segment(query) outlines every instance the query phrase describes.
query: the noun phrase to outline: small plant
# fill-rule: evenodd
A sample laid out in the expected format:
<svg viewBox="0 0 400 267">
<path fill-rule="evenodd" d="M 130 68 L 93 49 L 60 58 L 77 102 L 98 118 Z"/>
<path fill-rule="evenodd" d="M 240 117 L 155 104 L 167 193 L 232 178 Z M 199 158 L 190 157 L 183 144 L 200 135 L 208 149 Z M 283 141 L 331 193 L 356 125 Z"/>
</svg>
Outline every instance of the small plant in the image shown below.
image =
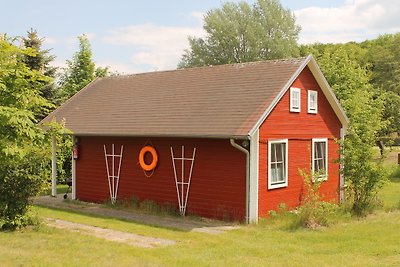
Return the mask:
<svg viewBox="0 0 400 267">
<path fill-rule="evenodd" d="M 320 173 L 308 174 L 303 170 L 300 170 L 300 174 L 303 178 L 304 183 L 305 187 L 305 193 L 302 200 L 301 204 L 298 208 L 296 212 L 297 217 L 293 225 L 295 227 L 301 226 L 314 229 L 323 226 L 329 226 L 331 223 L 331 219 L 334 215 L 338 213 L 339 209 L 337 205 L 327 202 L 322 201 L 321 196 L 319 192 L 320 187 L 323 182 L 322 180 L 318 179 Z"/>
<path fill-rule="evenodd" d="M 24 158 L 12 157 L 8 157 L 7 162 L 2 162 L 0 170 L 0 228 L 3 230 L 15 230 L 32 224 L 32 220 L 29 213 L 30 202 L 30 198 L 37 195 L 45 187 L 45 180 L 42 175 L 46 175 L 45 169 L 46 165 L 46 158 L 38 151 L 32 149 Z"/>
<path fill-rule="evenodd" d="M 161 210 L 160 205 L 159 205 L 155 202 L 151 200 L 145 200 L 141 202 L 140 201 L 139 208 L 140 210 L 151 213 L 159 214 Z"/>
<path fill-rule="evenodd" d="M 146 213 L 161 215 L 174 215 L 172 216 L 179 215 L 176 208 L 172 203 L 167 203 L 159 204 L 154 201 L 150 200 L 140 200 L 137 196 L 133 196 L 130 198 L 121 198 L 117 199 L 113 205 L 110 200 L 105 201 L 103 204 L 108 207 L 112 208 L 121 209 L 131 209 Z"/>
</svg>

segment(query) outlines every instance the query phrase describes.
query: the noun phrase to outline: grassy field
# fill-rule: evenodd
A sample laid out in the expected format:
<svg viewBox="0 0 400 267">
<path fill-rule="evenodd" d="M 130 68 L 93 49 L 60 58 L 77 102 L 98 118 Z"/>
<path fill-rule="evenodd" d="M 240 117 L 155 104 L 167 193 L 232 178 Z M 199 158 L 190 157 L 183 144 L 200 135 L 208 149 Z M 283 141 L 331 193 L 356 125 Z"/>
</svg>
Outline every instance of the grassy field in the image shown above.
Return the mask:
<svg viewBox="0 0 400 267">
<path fill-rule="evenodd" d="M 140 234 L 148 236 L 171 239 L 177 241 L 177 245 L 153 249 L 138 248 L 103 240 L 86 235 L 42 226 L 38 229 L 29 229 L 12 233 L 0 233 L 0 252 L 1 266 L 166 266 L 328 266 L 400 266 L 400 211 L 381 212 L 359 220 L 352 219 L 320 230 L 288 230 L 284 220 L 264 222 L 256 226 L 244 226 L 239 229 L 216 235 L 188 232 L 152 227 L 113 219 L 101 218 L 42 208 L 34 208 L 42 216 L 56 218 Z"/>
<path fill-rule="evenodd" d="M 348 217 L 329 227 L 315 230 L 301 229 L 294 230 L 287 226 L 291 222 L 286 218 L 270 219 L 255 225 L 243 226 L 239 229 L 216 235 L 205 233 L 188 232 L 151 226 L 115 219 L 85 215 L 72 212 L 34 206 L 34 210 L 40 217 L 55 218 L 153 237 L 175 240 L 176 245 L 151 249 L 139 248 L 104 240 L 91 236 L 69 231 L 56 229 L 45 226 L 14 232 L 0 232 L 0 266 L 171 266 L 400 266 L 400 169 L 391 162 L 388 166 L 392 173 L 391 179 L 379 193 L 385 208 L 365 218 L 357 219 Z"/>
</svg>

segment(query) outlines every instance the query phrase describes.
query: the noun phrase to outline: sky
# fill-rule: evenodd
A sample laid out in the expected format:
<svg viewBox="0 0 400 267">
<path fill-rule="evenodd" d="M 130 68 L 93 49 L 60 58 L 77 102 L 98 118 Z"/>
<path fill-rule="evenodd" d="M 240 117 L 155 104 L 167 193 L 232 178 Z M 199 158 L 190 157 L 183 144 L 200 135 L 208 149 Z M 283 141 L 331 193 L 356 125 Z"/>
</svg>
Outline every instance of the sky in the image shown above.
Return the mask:
<svg viewBox="0 0 400 267">
<path fill-rule="evenodd" d="M 57 56 L 53 63 L 57 67 L 66 67 L 66 60 L 72 60 L 73 54 L 79 50 L 77 36 L 86 34 L 90 41 L 94 60 L 97 66 L 108 67 L 112 70 L 127 74 L 163 70 L 175 69 L 185 49 L 189 47 L 188 36 L 205 37 L 202 18 L 210 9 L 219 8 L 226 1 L 216 0 L 59 0 L 0 0 L 2 11 L 0 15 L 0 33 L 5 33 L 9 36 L 26 36 L 26 32 L 32 28 L 38 31 L 39 36 L 44 38 L 44 48 L 51 49 L 50 54 Z M 400 32 L 400 0 L 280 0 L 281 4 L 293 12 L 297 23 L 302 29 L 299 35 L 299 44 L 316 43 L 342 43 L 352 41 L 362 41 L 375 38 L 382 34 Z M 252 5 L 256 0 L 244 0 Z M 231 0 L 228 2 L 237 2 L 240 0 Z"/>
</svg>

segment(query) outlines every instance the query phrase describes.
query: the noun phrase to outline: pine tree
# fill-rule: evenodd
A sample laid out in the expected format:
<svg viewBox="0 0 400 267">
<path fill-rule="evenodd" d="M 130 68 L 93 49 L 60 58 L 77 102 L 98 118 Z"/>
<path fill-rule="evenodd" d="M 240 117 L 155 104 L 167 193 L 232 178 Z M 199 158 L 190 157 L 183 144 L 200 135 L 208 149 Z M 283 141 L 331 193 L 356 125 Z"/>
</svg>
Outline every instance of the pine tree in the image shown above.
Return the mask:
<svg viewBox="0 0 400 267">
<path fill-rule="evenodd" d="M 44 76 L 53 78 L 54 79 L 56 75 L 57 68 L 50 65 L 51 62 L 55 59 L 55 55 L 50 55 L 50 49 L 44 50 L 42 48 L 44 38 L 39 38 L 37 31 L 31 28 L 27 33 L 27 37 L 23 37 L 22 41 L 25 48 L 30 51 L 30 54 L 23 56 L 23 61 L 29 69 L 40 72 Z M 41 94 L 43 97 L 51 102 L 54 102 L 55 94 L 55 87 L 52 80 L 48 81 L 42 81 Z M 38 114 L 39 117 L 43 117 L 47 114 Z"/>
</svg>

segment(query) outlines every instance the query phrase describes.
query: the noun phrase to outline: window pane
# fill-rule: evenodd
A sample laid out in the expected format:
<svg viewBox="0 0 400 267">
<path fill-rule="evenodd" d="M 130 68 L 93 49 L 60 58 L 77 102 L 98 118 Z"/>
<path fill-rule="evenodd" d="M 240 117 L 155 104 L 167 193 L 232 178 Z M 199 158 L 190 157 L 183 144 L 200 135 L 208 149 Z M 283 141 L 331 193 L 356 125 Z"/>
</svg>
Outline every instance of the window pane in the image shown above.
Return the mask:
<svg viewBox="0 0 400 267">
<path fill-rule="evenodd" d="M 282 148 L 282 144 L 276 144 L 277 154 L 277 156 L 276 161 L 278 162 L 282 162 L 283 160 Z"/>
<path fill-rule="evenodd" d="M 270 169 L 271 173 L 270 174 L 271 182 L 272 184 L 285 182 L 286 176 L 286 168 L 285 170 L 286 162 L 286 144 L 284 143 L 274 143 L 272 144 L 271 145 L 271 152 L 270 150 L 271 156 Z"/>
<path fill-rule="evenodd" d="M 299 105 L 299 95 L 297 91 L 294 91 L 293 94 L 292 98 L 293 100 L 292 105 L 293 103 L 293 107 L 298 107 Z"/>
<path fill-rule="evenodd" d="M 310 105 L 312 109 L 315 109 L 316 100 L 316 96 L 313 92 L 311 95 L 310 104 L 312 105 Z"/>
<path fill-rule="evenodd" d="M 314 161 L 314 171 L 316 172 L 320 171 L 325 170 L 324 163 L 324 159 L 318 159 Z"/>
<path fill-rule="evenodd" d="M 271 144 L 271 163 L 275 163 L 277 161 L 276 158 L 276 144 Z"/>
<path fill-rule="evenodd" d="M 326 169 L 326 142 L 315 142 L 314 145 L 314 171 L 316 172 L 321 171 L 325 171 Z"/>
</svg>

